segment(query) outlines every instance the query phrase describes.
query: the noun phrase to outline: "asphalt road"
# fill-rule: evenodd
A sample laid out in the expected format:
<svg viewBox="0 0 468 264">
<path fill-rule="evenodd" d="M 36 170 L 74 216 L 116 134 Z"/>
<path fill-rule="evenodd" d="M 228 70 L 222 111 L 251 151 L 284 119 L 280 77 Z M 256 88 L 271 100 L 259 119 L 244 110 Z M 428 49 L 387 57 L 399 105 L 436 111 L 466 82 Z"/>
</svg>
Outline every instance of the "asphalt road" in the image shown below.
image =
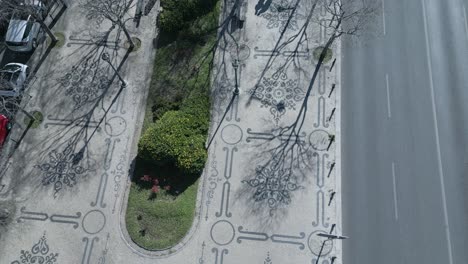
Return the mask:
<svg viewBox="0 0 468 264">
<path fill-rule="evenodd" d="M 343 39 L 342 90 L 342 141 L 343 234 L 351 237 L 343 242 L 345 264 L 367 264 L 434 263 L 453 264 L 468 263 L 468 197 L 465 192 L 468 188 L 468 24 L 464 13 L 468 11 L 468 0 L 384 0 L 380 13 L 366 34 L 357 42 Z"/>
</svg>

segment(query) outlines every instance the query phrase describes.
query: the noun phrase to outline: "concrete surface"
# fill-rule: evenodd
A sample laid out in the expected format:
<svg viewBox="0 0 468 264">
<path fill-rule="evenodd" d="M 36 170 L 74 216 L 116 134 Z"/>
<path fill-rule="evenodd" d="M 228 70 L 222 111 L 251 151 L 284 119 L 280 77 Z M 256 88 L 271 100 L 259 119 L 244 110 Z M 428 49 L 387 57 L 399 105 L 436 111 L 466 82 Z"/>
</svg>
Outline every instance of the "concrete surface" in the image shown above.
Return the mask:
<svg viewBox="0 0 468 264">
<path fill-rule="evenodd" d="M 468 39 L 464 14 L 465 1 L 444 1 L 422 0 L 416 1 L 384 1 L 381 12 L 364 38 L 356 43 L 343 41 L 343 117 L 342 121 L 343 147 L 343 170 L 344 232 L 352 238 L 344 243 L 344 259 L 346 263 L 467 263 L 466 247 L 468 237 L 466 225 L 468 221 L 466 192 L 468 125 L 467 89 Z"/>
<path fill-rule="evenodd" d="M 7 187 L 1 194 L 3 199 L 12 198 L 18 208 L 14 222 L 0 238 L 0 263 L 32 262 L 31 257 L 51 259 L 53 263 L 317 263 L 342 263 L 340 240 L 332 241 L 316 235 L 321 232 L 341 235 L 340 128 L 340 42 L 332 47 L 338 61 L 331 71 L 331 61 L 326 64 L 307 104 L 307 114 L 302 129 L 292 138 L 280 133 L 295 120 L 315 65 L 311 51 L 326 41 L 316 25 L 307 28 L 307 38 L 298 46 L 299 38 L 275 50 L 276 43 L 282 43 L 299 32 L 311 7 L 309 1 L 302 1 L 290 24 L 285 22 L 292 9 L 277 10 L 277 4 L 291 4 L 295 1 L 273 1 L 273 5 L 255 15 L 256 2 L 246 1 L 240 10 L 245 22 L 241 29 L 224 31 L 216 54 L 213 74 L 212 143 L 209 149 L 209 158 L 200 184 L 195 222 L 187 237 L 171 250 L 150 252 L 140 248 L 130 241 L 123 222 L 129 183 L 129 169 L 134 157 L 153 60 L 154 14 L 143 18 L 138 29 L 130 25 L 131 33 L 142 40 L 142 47 L 125 58 L 124 35 L 112 30 L 105 45 L 96 45 L 97 36 L 110 26 L 107 22 L 83 16 L 77 5 L 71 5 L 56 28 L 66 34 L 66 46 L 52 50 L 37 74 L 36 81 L 28 91 L 32 96 L 27 108 L 43 112 L 46 118 L 40 127 L 29 132 L 14 155 L 3 180 Z M 126 58 L 120 70 L 128 85 L 122 89 L 117 78 L 108 86 L 113 70 L 99 58 L 104 51 L 110 54 L 113 65 L 117 66 Z M 239 65 L 237 73 L 240 92 L 232 101 L 236 74 L 232 64 L 236 59 Z M 227 1 L 223 15 L 225 19 L 233 6 L 231 1 Z M 328 149 L 329 135 L 335 135 L 335 141 Z M 332 84 L 336 85 L 333 93 L 329 96 Z M 329 121 L 333 107 L 338 107 Z M 272 159 L 278 153 L 286 155 Z M 285 34 L 280 38 L 281 32 L 286 28 Z M 293 142 L 300 143 L 289 148 Z"/>
</svg>

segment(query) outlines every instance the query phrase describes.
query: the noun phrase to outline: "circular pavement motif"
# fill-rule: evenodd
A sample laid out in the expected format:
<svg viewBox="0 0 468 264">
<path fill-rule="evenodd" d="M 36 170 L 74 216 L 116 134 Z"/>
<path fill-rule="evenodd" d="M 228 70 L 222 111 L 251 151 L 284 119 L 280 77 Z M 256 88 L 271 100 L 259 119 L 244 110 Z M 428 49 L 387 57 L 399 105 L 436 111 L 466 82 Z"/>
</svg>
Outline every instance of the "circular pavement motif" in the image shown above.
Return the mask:
<svg viewBox="0 0 468 264">
<path fill-rule="evenodd" d="M 210 234 L 213 241 L 217 244 L 222 246 L 230 243 L 233 241 L 235 234 L 235 230 L 232 224 L 229 222 L 225 220 L 221 220 L 215 223 L 214 223 L 211 229 Z"/>
<path fill-rule="evenodd" d="M 273 92 L 273 97 L 274 97 L 279 100 L 283 99 L 285 96 L 285 91 L 282 89 L 275 89 Z"/>
<path fill-rule="evenodd" d="M 121 117 L 120 116 L 116 116 L 107 120 L 107 121 L 105 124 L 105 129 L 106 133 L 110 136 L 118 136 L 122 134 L 125 130 L 127 125 L 125 120 Z"/>
<path fill-rule="evenodd" d="M 309 136 L 309 142 L 314 150 L 326 150 L 328 146 L 329 142 L 329 133 L 324 130 L 314 130 Z"/>
<path fill-rule="evenodd" d="M 89 234 L 95 234 L 100 232 L 104 227 L 106 222 L 106 218 L 104 214 L 100 211 L 98 210 L 92 210 L 87 213 L 83 218 L 82 222 L 82 226 L 85 232 Z"/>
<path fill-rule="evenodd" d="M 319 256 L 319 253 L 322 257 L 327 255 L 332 251 L 333 247 L 333 240 L 325 238 L 325 237 L 318 236 L 317 234 L 322 233 L 328 233 L 325 231 L 319 231 L 321 230 L 313 232 L 309 235 L 308 242 L 308 246 L 311 251 L 314 255 Z"/>
<path fill-rule="evenodd" d="M 238 143 L 242 140 L 243 136 L 243 133 L 240 127 L 236 125 L 232 124 L 229 124 L 222 129 L 221 136 L 222 140 L 227 144 L 233 145 Z"/>
<path fill-rule="evenodd" d="M 240 44 L 238 50 L 238 55 L 237 52 L 237 47 L 236 45 L 232 45 L 229 49 L 230 49 L 230 54 L 231 58 L 236 59 L 236 57 L 239 61 L 243 61 L 249 58 L 250 54 L 250 49 L 247 45 L 243 44 Z"/>
</svg>

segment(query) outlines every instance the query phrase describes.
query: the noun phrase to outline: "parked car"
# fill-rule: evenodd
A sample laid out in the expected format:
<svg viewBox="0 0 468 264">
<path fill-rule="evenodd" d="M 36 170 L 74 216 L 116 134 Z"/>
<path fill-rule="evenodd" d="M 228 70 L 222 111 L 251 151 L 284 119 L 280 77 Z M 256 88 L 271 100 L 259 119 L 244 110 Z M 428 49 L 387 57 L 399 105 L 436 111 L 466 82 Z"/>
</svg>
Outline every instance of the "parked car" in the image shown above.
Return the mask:
<svg viewBox="0 0 468 264">
<path fill-rule="evenodd" d="M 42 2 L 38 0 L 30 0 L 20 4 L 31 6 L 30 10 L 35 13 L 34 15 L 26 13 L 23 8 L 20 8 L 12 14 L 6 34 L 5 38 L 5 42 L 8 48 L 11 50 L 19 52 L 30 52 L 38 46 L 38 39 L 41 32 L 42 31 L 40 23 L 35 18 L 42 19 L 45 17 L 46 9 Z"/>
<path fill-rule="evenodd" d="M 0 96 L 11 97 L 16 97 L 20 95 L 20 93 L 24 88 L 26 80 L 29 74 L 29 70 L 28 66 L 23 64 L 17 63 L 7 63 L 0 71 Z"/>
<path fill-rule="evenodd" d="M 10 130 L 10 128 L 9 119 L 4 115 L 0 115 L 0 147 L 2 147 L 8 134 Z"/>
</svg>

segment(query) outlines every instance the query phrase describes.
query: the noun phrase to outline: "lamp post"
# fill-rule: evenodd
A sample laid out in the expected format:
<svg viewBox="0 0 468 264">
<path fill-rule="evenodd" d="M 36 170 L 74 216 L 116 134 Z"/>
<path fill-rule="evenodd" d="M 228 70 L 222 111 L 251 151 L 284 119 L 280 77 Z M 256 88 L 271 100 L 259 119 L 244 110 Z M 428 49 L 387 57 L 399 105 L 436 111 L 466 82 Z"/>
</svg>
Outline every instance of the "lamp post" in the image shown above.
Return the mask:
<svg viewBox="0 0 468 264">
<path fill-rule="evenodd" d="M 207 149 L 209 148 L 223 121 L 225 117 L 232 105 L 235 100 L 236 96 L 240 95 L 239 94 L 238 79 L 237 72 L 239 65 L 239 61 L 238 59 L 234 59 L 232 63 L 235 73 L 235 88 L 233 91 L 233 95 L 228 105 L 226 110 L 223 115 L 216 129 L 212 135 L 211 134 L 211 138 L 208 142 L 205 147 Z"/>
<path fill-rule="evenodd" d="M 349 237 L 339 235 L 335 235 L 323 233 L 318 233 L 317 236 L 325 237 L 329 239 L 339 239 L 344 240 L 342 239 L 346 239 Z"/>
<path fill-rule="evenodd" d="M 341 239 L 339 240 L 347 239 L 348 237 L 340 235 L 336 235 L 324 233 L 318 233 L 317 236 L 323 237 L 327 239 L 323 241 L 322 246 L 316 260 L 315 264 L 318 264 L 322 253 L 322 251 L 324 247 L 326 242 L 335 239 Z M 331 232 L 332 232 L 334 227 L 333 225 Z M 333 259 L 332 261 L 334 261 Z"/>
<path fill-rule="evenodd" d="M 108 53 L 106 52 L 105 52 L 101 55 L 101 59 L 108 63 L 112 68 L 118 77 L 119 79 L 122 83 L 121 87 L 124 88 L 125 88 L 127 84 L 126 83 L 118 71 L 112 64 L 110 60 L 110 57 Z"/>
<path fill-rule="evenodd" d="M 234 67 L 235 75 L 235 88 L 233 92 L 233 93 L 235 96 L 239 95 L 238 80 L 238 76 L 237 76 L 238 74 L 237 73 L 239 65 L 238 63 L 238 59 L 235 59 L 232 63 L 233 69 Z"/>
</svg>

